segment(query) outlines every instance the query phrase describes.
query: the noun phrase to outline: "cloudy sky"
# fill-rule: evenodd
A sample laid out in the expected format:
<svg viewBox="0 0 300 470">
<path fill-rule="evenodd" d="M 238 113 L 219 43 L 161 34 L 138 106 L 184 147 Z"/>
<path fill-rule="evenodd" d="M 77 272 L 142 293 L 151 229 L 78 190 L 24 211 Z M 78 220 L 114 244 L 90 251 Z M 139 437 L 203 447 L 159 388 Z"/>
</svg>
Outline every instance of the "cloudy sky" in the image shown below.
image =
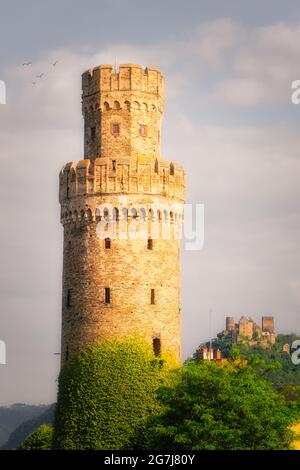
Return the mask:
<svg viewBox="0 0 300 470">
<path fill-rule="evenodd" d="M 205 203 L 205 245 L 201 252 L 182 251 L 183 348 L 185 358 L 209 335 L 209 308 L 213 310 L 212 330 L 214 334 L 223 329 L 225 315 L 249 314 L 258 322 L 262 314 L 275 315 L 278 332 L 300 332 L 299 312 L 300 306 L 300 183 L 300 106 L 291 104 L 291 82 L 300 78 L 300 2 L 291 0 L 287 3 L 276 0 L 254 1 L 144 0 L 98 0 L 0 1 L 0 79 L 5 80 L 7 88 L 7 105 L 0 105 L 0 208 L 1 212 L 0 251 L 0 338 L 7 344 L 7 366 L 0 365 L 0 405 L 17 402 L 49 403 L 55 400 L 59 361 L 60 329 L 62 249 L 62 228 L 59 223 L 58 174 L 63 163 L 83 158 L 83 129 L 80 108 L 80 76 L 85 69 L 104 63 L 138 63 L 161 68 L 166 80 L 166 97 L 163 139 L 163 157 L 181 163 L 186 168 L 188 185 L 188 203 Z M 34 65 L 22 67 L 24 61 L 31 61 Z M 46 73 L 42 79 L 35 78 L 39 73 Z M 59 61 L 56 67 L 50 65 L 55 59 Z"/>
</svg>

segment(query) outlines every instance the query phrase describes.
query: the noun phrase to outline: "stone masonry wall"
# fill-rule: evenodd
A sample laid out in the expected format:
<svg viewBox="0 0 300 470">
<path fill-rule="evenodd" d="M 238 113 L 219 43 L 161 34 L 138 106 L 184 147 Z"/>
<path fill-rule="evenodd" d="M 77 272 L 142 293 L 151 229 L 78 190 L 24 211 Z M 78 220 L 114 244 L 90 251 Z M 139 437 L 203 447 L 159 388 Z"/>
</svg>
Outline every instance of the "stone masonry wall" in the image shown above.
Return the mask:
<svg viewBox="0 0 300 470">
<path fill-rule="evenodd" d="M 62 301 L 62 364 L 86 345 L 107 338 L 118 338 L 142 336 L 153 345 L 153 341 L 159 340 L 162 353 L 169 352 L 180 362 L 181 337 L 180 324 L 180 242 L 178 237 L 183 221 L 183 206 L 185 194 L 185 174 L 181 166 L 162 159 L 160 155 L 160 129 L 163 112 L 163 78 L 159 70 L 132 65 L 120 65 L 118 73 L 114 72 L 112 66 L 100 66 L 83 74 L 82 79 L 83 92 L 82 101 L 85 126 L 85 147 L 83 160 L 66 164 L 61 171 L 59 197 L 61 205 L 61 222 L 64 228 L 63 292 Z M 101 222 L 113 220 L 116 228 L 115 236 L 99 236 L 99 227 Z M 111 125 L 119 124 L 119 133 L 114 135 Z M 140 125 L 146 126 L 146 134 L 141 136 Z M 127 234 L 131 229 L 131 237 L 119 237 L 120 232 Z M 108 288 L 110 297 L 108 304 L 105 292 Z M 144 237 L 140 236 L 143 227 L 145 231 Z M 104 238 L 110 238 L 108 247 Z"/>
</svg>

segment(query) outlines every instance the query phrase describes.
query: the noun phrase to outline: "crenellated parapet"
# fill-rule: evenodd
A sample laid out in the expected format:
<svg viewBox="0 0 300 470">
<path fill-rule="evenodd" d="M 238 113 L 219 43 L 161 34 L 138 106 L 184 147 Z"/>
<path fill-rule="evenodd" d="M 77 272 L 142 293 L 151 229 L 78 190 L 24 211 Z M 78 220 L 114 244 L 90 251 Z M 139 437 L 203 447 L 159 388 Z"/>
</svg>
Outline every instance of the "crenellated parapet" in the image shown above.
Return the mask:
<svg viewBox="0 0 300 470">
<path fill-rule="evenodd" d="M 96 93 L 100 90 L 103 92 L 134 92 L 154 95 L 162 100 L 164 95 L 164 80 L 162 74 L 158 69 L 151 67 L 144 68 L 136 64 L 121 64 L 117 72 L 112 65 L 102 65 L 88 70 L 82 74 L 82 94 L 83 98 Z"/>
<path fill-rule="evenodd" d="M 93 161 L 87 159 L 72 163 L 66 164 L 61 171 L 60 176 L 60 189 L 59 198 L 61 203 L 77 196 L 115 194 L 148 194 L 159 195 L 174 199 L 183 202 L 185 195 L 185 176 L 183 168 L 179 165 L 175 163 L 170 163 L 161 159 L 154 160 L 141 155 L 136 161 L 125 157 L 112 160 L 109 158 L 98 158 Z"/>
</svg>

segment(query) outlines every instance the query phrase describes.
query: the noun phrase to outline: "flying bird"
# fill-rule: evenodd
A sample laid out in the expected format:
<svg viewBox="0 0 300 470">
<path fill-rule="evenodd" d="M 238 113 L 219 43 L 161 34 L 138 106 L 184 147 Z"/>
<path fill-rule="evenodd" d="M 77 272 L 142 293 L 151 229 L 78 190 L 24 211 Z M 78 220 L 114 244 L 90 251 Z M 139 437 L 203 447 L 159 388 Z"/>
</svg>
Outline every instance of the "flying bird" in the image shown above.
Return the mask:
<svg viewBox="0 0 300 470">
<path fill-rule="evenodd" d="M 32 62 L 25 62 L 21 65 L 23 66 L 27 66 L 32 65 Z"/>
<path fill-rule="evenodd" d="M 42 74 L 36 76 L 36 77 L 41 79 L 44 75 L 44 73 L 40 73 Z"/>
<path fill-rule="evenodd" d="M 58 62 L 58 60 L 56 60 L 56 61 L 52 63 L 51 61 L 51 65 L 55 67 Z"/>
</svg>

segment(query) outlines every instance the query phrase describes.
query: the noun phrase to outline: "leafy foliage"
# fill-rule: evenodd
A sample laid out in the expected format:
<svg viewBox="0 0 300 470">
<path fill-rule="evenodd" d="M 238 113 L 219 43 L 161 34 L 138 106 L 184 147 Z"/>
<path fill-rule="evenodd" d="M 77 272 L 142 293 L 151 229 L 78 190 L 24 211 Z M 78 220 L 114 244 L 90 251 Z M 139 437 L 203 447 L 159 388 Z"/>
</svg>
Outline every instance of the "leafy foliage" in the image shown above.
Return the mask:
<svg viewBox="0 0 300 470">
<path fill-rule="evenodd" d="M 156 399 L 156 390 L 161 384 L 166 374 L 166 368 L 163 364 L 163 360 L 154 356 L 151 347 L 137 340 L 123 341 L 105 341 L 95 346 L 91 346 L 84 349 L 68 364 L 62 369 L 59 379 L 59 389 L 55 420 L 54 447 L 60 449 L 119 449 L 138 448 L 145 439 L 145 423 L 150 415 L 159 411 L 159 405 Z"/>
<path fill-rule="evenodd" d="M 190 363 L 177 372 L 174 385 L 161 388 L 159 396 L 163 408 L 159 415 L 149 420 L 148 424 L 149 428 L 147 445 L 147 449 L 182 450 L 215 449 L 258 449 L 288 449 L 292 438 L 292 434 L 288 427 L 292 419 L 284 400 L 279 394 L 273 391 L 271 384 L 258 377 L 252 367 L 234 366 L 230 364 L 222 366 L 209 362 L 203 362 L 199 364 Z"/>
<path fill-rule="evenodd" d="M 47 425 L 41 425 L 38 429 L 28 436 L 26 438 L 22 445 L 19 448 L 19 450 L 51 450 L 52 446 L 53 428 Z"/>
</svg>

